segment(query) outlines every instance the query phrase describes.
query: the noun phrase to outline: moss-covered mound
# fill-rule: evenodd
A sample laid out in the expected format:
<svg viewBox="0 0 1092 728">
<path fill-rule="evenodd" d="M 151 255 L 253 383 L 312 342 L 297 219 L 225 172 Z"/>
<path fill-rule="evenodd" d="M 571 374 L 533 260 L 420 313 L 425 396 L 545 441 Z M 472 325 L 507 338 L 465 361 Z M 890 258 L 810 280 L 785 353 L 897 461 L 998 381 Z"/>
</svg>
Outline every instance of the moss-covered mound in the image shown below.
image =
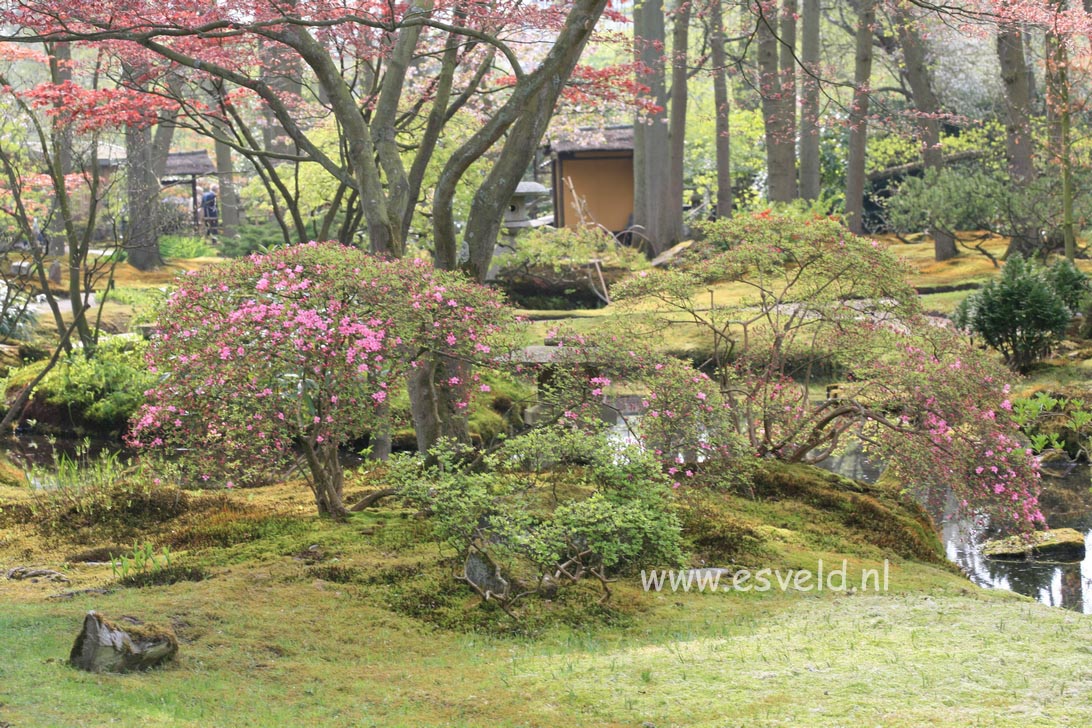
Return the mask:
<svg viewBox="0 0 1092 728">
<path fill-rule="evenodd" d="M 943 545 L 933 524 L 923 509 L 900 491 L 896 484 L 883 481 L 872 485 L 850 480 L 814 467 L 771 463 L 760 469 L 755 476 L 755 490 L 760 498 L 777 502 L 789 507 L 799 520 L 808 519 L 806 530 L 818 535 L 825 534 L 853 544 L 871 546 L 891 552 L 901 557 L 936 564 L 947 564 Z"/>
</svg>

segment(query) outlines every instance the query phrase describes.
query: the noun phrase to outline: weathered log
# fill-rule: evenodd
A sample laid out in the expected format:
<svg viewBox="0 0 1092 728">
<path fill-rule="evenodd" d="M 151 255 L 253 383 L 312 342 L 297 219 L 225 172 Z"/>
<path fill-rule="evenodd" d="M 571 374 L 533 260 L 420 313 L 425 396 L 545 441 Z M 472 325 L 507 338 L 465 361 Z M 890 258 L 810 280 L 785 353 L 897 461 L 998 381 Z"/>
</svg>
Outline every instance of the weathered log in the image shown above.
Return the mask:
<svg viewBox="0 0 1092 728">
<path fill-rule="evenodd" d="M 41 579 L 54 582 L 67 583 L 70 581 L 66 576 L 54 570 L 49 569 L 20 566 L 9 570 L 6 574 L 6 578 L 12 580 L 24 580 L 37 581 Z"/>
</svg>

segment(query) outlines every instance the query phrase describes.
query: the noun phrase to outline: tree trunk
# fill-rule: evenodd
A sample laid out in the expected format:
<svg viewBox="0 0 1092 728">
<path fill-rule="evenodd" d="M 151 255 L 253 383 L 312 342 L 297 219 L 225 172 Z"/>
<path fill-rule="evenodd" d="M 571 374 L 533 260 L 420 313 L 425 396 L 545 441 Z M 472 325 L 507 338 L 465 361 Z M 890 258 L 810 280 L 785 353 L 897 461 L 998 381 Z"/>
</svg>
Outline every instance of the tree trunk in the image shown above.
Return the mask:
<svg viewBox="0 0 1092 728">
<path fill-rule="evenodd" d="M 52 124 L 51 129 L 55 161 L 62 176 L 73 173 L 72 131 L 69 125 Z M 54 43 L 49 50 L 49 59 L 51 82 L 57 86 L 71 81 L 71 48 L 69 43 Z M 65 254 L 67 233 L 66 224 L 63 214 L 54 205 L 49 222 L 49 240 L 45 254 L 61 256 Z"/>
<path fill-rule="evenodd" d="M 299 55 L 281 43 L 271 42 L 262 45 L 260 56 L 262 60 L 262 81 L 279 94 L 298 98 L 302 92 L 302 65 Z M 270 106 L 263 106 L 264 123 L 262 127 L 263 148 L 275 152 L 290 154 L 296 151 L 292 136 L 281 122 L 277 115 Z M 288 6 L 296 5 L 293 1 L 289 0 Z"/>
<path fill-rule="evenodd" d="M 637 110 L 634 119 L 634 145 L 633 158 L 634 198 L 631 225 L 632 231 L 642 239 L 647 235 L 648 218 L 646 213 L 648 209 L 648 193 L 645 180 L 644 171 L 646 165 L 645 156 L 649 146 L 646 139 L 647 129 L 641 111 Z M 633 9 L 634 62 L 639 65 L 636 75 L 636 82 L 641 84 L 643 76 L 640 69 L 643 58 L 644 49 L 640 34 L 644 27 L 644 3 L 635 1 Z"/>
<path fill-rule="evenodd" d="M 89 187 L 83 234 L 77 228 L 75 203 L 68 190 L 65 179 L 75 171 L 74 163 L 72 129 L 67 125 L 51 123 L 48 144 L 44 136 L 39 139 L 44 152 L 52 151 L 52 161 L 46 153 L 46 161 L 52 164 L 51 174 L 54 193 L 46 248 L 36 254 L 41 282 L 45 297 L 57 324 L 61 319 L 59 307 L 45 281 L 42 255 L 64 256 L 67 248 L 68 275 L 67 292 L 76 333 L 88 356 L 92 353 L 97 342 L 97 328 L 93 331 L 86 314 L 82 270 L 87 258 L 89 244 L 96 222 L 100 191 L 100 180 L 96 154 L 84 169 Z M 71 49 L 68 43 L 57 43 L 48 48 L 51 81 L 58 85 L 71 81 Z M 71 337 L 64 337 L 61 347 L 71 350 Z"/>
<path fill-rule="evenodd" d="M 343 495 L 344 475 L 336 445 L 326 444 L 316 444 L 306 439 L 302 444 L 304 454 L 311 476 L 311 486 L 314 496 L 318 515 L 341 519 L 347 518 L 348 510 L 344 504 Z"/>
<path fill-rule="evenodd" d="M 219 225 L 221 235 L 225 238 L 231 238 L 237 234 L 240 221 L 239 199 L 234 182 L 234 166 L 231 147 L 222 142 L 215 142 L 215 154 L 219 192 L 218 200 L 220 216 Z"/>
<path fill-rule="evenodd" d="M 418 452 L 424 454 L 439 440 L 441 431 L 440 415 L 434 383 L 434 363 L 430 360 L 422 360 L 412 369 L 407 378 L 407 384 L 410 397 L 411 411 L 417 443 Z"/>
<path fill-rule="evenodd" d="M 901 9 L 894 14 L 897 30 L 905 61 L 904 72 L 911 89 L 915 106 L 920 115 L 918 125 L 920 130 L 925 171 L 939 172 L 943 167 L 943 155 L 940 146 L 940 127 L 935 116 L 939 110 L 939 104 L 933 90 L 925 53 L 925 45 L 909 13 Z M 952 230 L 931 230 L 934 241 L 935 261 L 949 260 L 957 255 L 956 243 Z"/>
<path fill-rule="evenodd" d="M 525 171 L 533 159 L 560 95 L 608 0 L 577 0 L 570 8 L 566 21 L 549 52 L 535 70 L 523 78 L 503 105 L 466 141 L 451 154 L 442 170 L 434 191 L 433 226 L 436 266 L 452 270 L 459 265 L 457 237 L 452 204 L 461 179 L 471 164 L 487 152 L 506 134 L 506 139 L 485 180 L 477 188 L 466 223 L 464 237 L 470 257 L 462 268 L 475 280 L 483 282 L 490 266 L 503 215 Z M 436 387 L 436 372 L 456 372 L 462 382 L 467 380 L 460 363 L 441 361 L 424 361 L 409 378 L 410 396 L 419 449 L 425 452 L 443 433 L 461 440 L 468 440 L 466 418 L 456 406 L 459 392 Z"/>
<path fill-rule="evenodd" d="M 1021 30 L 1014 25 L 1003 25 L 998 28 L 997 51 L 1005 94 L 1006 151 L 1010 178 L 1018 189 L 1025 189 L 1036 177 L 1033 157 L 1033 142 L 1030 125 L 1031 111 L 1031 81 L 1025 54 Z M 1038 234 L 1032 225 L 1020 225 L 1018 220 L 1018 229 L 1014 230 L 1005 258 L 1017 254 L 1026 256 L 1033 253 L 1038 247 Z"/>
<path fill-rule="evenodd" d="M 389 402 L 383 402 L 376 410 L 376 424 L 370 433 L 369 444 L 369 458 L 373 460 L 387 460 L 392 452 L 391 412 Z"/>
<path fill-rule="evenodd" d="M 665 210 L 664 232 L 668 236 L 663 247 L 669 247 L 681 241 L 683 236 L 684 176 L 685 148 L 688 89 L 688 67 L 687 60 L 692 1 L 685 0 L 676 8 L 672 38 L 672 79 L 670 95 L 670 159 L 667 202 Z"/>
<path fill-rule="evenodd" d="M 377 154 L 372 131 L 368 122 L 360 112 L 357 101 L 326 46 L 318 41 L 303 26 L 293 26 L 284 32 L 284 41 L 292 45 L 315 74 L 318 81 L 327 91 L 333 112 L 342 126 L 342 138 L 346 141 L 348 162 L 365 216 L 371 252 L 399 257 L 404 253 L 404 242 L 401 236 L 401 220 L 391 217 L 379 167 L 376 162 Z M 293 131 L 293 137 L 300 144 L 309 143 L 302 131 Z M 282 124 L 294 123 L 290 116 L 279 116 Z M 314 149 L 308 149 L 312 153 L 319 153 Z"/>
<path fill-rule="evenodd" d="M 819 86 L 818 82 L 820 57 L 820 0 L 803 0 L 802 11 L 802 37 L 801 60 L 803 64 L 800 118 L 799 164 L 800 196 L 805 199 L 818 199 L 821 191 L 819 116 Z"/>
<path fill-rule="evenodd" d="M 159 199 L 160 183 L 156 173 L 157 154 L 150 127 L 127 126 L 125 130 L 128 222 L 124 244 L 128 262 L 139 270 L 146 271 L 159 267 L 163 262 L 158 245 L 160 227 L 159 214 Z M 126 63 L 122 68 L 126 82 L 133 88 L 141 88 L 141 70 Z M 163 146 L 163 138 L 157 131 L 158 140 Z M 169 138 L 164 145 L 169 149 Z"/>
<path fill-rule="evenodd" d="M 1066 259 L 1073 262 L 1076 252 L 1072 168 L 1070 91 L 1069 87 L 1068 54 L 1065 38 L 1054 29 L 1046 33 L 1046 63 L 1047 109 L 1049 132 L 1049 144 L 1051 157 L 1061 170 L 1062 184 L 1062 206 L 1063 210 L 1062 229 Z M 1065 0 L 1056 0 L 1055 12 L 1065 11 Z"/>
<path fill-rule="evenodd" d="M 507 138 L 485 180 L 478 186 L 465 227 L 464 240 L 469 251 L 469 259 L 463 267 L 476 281 L 483 281 L 490 266 L 503 215 L 519 182 L 533 159 L 556 103 L 608 0 L 579 0 L 571 6 L 564 26 L 546 57 L 532 73 L 525 77 L 505 103 L 489 120 L 449 157 L 435 187 L 433 227 L 437 265 L 442 268 L 458 266 L 457 243 L 452 204 L 459 181 L 471 164 L 485 153 L 507 132 Z"/>
<path fill-rule="evenodd" d="M 453 33 L 447 38 L 433 100 L 425 130 L 418 142 L 418 149 L 414 157 L 408 177 L 409 188 L 408 203 L 402 218 L 402 239 L 408 239 L 416 207 L 427 170 L 447 119 L 455 72 L 457 68 L 461 37 Z M 479 72 L 484 74 L 484 70 L 492 66 L 492 51 L 486 58 Z M 481 82 L 479 77 L 473 88 Z M 465 97 L 460 94 L 460 100 Z"/>
<path fill-rule="evenodd" d="M 715 109 L 717 198 L 717 218 L 731 218 L 733 203 L 730 157 L 730 105 L 727 88 L 727 75 L 722 0 L 713 0 L 711 7 L 712 63 Z"/>
<path fill-rule="evenodd" d="M 422 26 L 414 25 L 400 29 L 391 44 L 392 50 L 386 59 L 386 70 L 373 115 L 371 128 L 379 160 L 385 174 L 388 212 L 393 220 L 397 220 L 402 239 L 408 230 L 402 224 L 407 218 L 407 212 L 417 201 L 410 199 L 412 188 L 402 160 L 402 151 L 397 142 L 397 125 L 399 106 L 408 71 L 414 58 Z M 408 15 L 428 15 L 433 10 L 434 0 L 413 0 Z"/>
<path fill-rule="evenodd" d="M 634 34 L 642 70 L 638 75 L 638 83 L 648 88 L 647 97 L 659 110 L 643 113 L 636 123 L 644 126 L 641 133 L 635 136 L 635 146 L 640 143 L 641 151 L 635 150 L 635 199 L 634 220 L 639 232 L 647 241 L 650 254 L 654 256 L 670 246 L 672 237 L 668 212 L 670 204 L 668 176 L 664 171 L 670 169 L 670 144 L 667 114 L 668 103 L 666 89 L 664 52 L 666 37 L 663 0 L 644 0 L 635 7 Z M 642 202 L 640 207 L 635 206 L 638 201 Z"/>
<path fill-rule="evenodd" d="M 795 20 L 791 18 L 780 19 L 776 0 L 758 0 L 753 6 L 757 16 L 759 84 L 764 118 L 767 167 L 767 199 L 772 202 L 789 202 L 796 198 L 795 139 L 795 61 L 789 41 L 795 41 Z M 794 0 L 786 0 L 786 9 L 795 7 Z M 790 64 L 788 69 L 782 67 L 786 60 Z M 786 30 L 792 37 L 785 39 Z"/>
<path fill-rule="evenodd" d="M 784 0 L 780 22 L 780 92 L 781 112 L 778 120 L 780 129 L 778 135 L 778 163 L 780 167 L 778 184 L 784 188 L 780 191 L 779 198 L 790 202 L 798 197 L 796 142 L 796 124 L 797 86 L 796 71 L 797 61 L 795 55 L 797 30 L 798 0 Z"/>
<path fill-rule="evenodd" d="M 420 361 L 410 374 L 408 380 L 412 414 L 419 453 L 426 454 L 442 437 L 465 445 L 470 442 L 466 413 L 461 413 L 456 404 L 465 393 L 461 389 L 464 385 L 453 386 L 446 384 L 455 376 L 465 383 L 470 365 L 441 356 L 434 355 Z"/>
<path fill-rule="evenodd" d="M 125 130 L 126 150 L 128 218 L 125 240 L 125 247 L 128 262 L 139 270 L 146 271 L 159 267 L 163 262 L 158 245 L 158 184 L 152 168 L 150 131 L 147 127 L 141 128 L 129 126 Z"/>
<path fill-rule="evenodd" d="M 846 223 L 850 230 L 857 234 L 864 234 L 863 220 L 867 126 L 872 58 L 876 0 L 863 0 L 860 8 L 855 43 L 855 69 L 854 76 L 855 90 L 849 116 L 850 133 L 846 177 Z"/>
</svg>

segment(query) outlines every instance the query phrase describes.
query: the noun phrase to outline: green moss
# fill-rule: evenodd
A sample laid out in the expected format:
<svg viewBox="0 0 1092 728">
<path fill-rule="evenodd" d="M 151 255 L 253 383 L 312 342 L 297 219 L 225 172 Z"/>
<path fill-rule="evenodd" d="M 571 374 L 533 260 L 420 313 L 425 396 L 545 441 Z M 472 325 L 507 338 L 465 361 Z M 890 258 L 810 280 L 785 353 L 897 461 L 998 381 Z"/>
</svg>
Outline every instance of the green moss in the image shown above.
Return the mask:
<svg viewBox="0 0 1092 728">
<path fill-rule="evenodd" d="M 177 638 L 171 627 L 153 623 L 135 623 L 127 619 L 123 622 L 109 619 L 100 614 L 99 617 L 103 625 L 108 629 L 127 633 L 136 640 L 151 642 L 165 641 L 177 650 L 178 644 Z"/>
<path fill-rule="evenodd" d="M 871 485 L 849 480 L 820 469 L 801 465 L 786 465 L 769 463 L 755 475 L 755 489 L 761 498 L 794 502 L 815 515 L 810 530 L 822 534 L 825 526 L 832 527 L 837 540 L 876 547 L 902 557 L 943 565 L 948 564 L 940 538 L 926 513 L 886 481 Z"/>
<path fill-rule="evenodd" d="M 43 598 L 58 586 L 12 582 L 3 592 L 0 626 L 7 647 L 0 674 L 6 692 L 0 720 L 21 726 L 75 725 L 110 720 L 120 726 L 376 725 L 393 726 L 669 725 L 715 726 L 729 713 L 741 724 L 826 725 L 1089 724 L 1092 709 L 1076 696 L 1089 656 L 1076 646 L 1092 643 L 1092 626 L 1082 616 L 1033 604 L 1011 594 L 981 591 L 933 559 L 927 544 L 917 546 L 928 558 L 907 557 L 891 561 L 891 592 L 877 595 L 644 592 L 636 575 L 618 578 L 610 605 L 600 606 L 598 585 L 587 583 L 521 606 L 522 621 L 515 622 L 453 579 L 459 561 L 428 542 L 429 520 L 393 505 L 337 522 L 316 518 L 305 487 L 294 484 L 212 494 L 192 494 L 188 510 L 162 523 L 140 527 L 116 542 L 189 540 L 178 563 L 206 572 L 208 579 L 82 595 L 60 602 Z M 864 486 L 810 468 L 770 465 L 756 484 L 756 495 L 713 492 L 686 495 L 680 505 L 695 555 L 771 568 L 814 567 L 816 558 L 848 560 L 851 570 L 875 567 L 892 552 L 890 533 L 913 541 L 919 514 L 892 485 Z M 182 646 L 178 661 L 149 680 L 99 679 L 63 666 L 81 614 L 92 608 L 111 614 L 140 614 L 173 627 Z M 75 548 L 62 534 L 49 542 L 15 529 L 0 533 L 0 563 L 20 563 L 22 549 L 33 547 L 43 566 L 55 566 Z M 110 567 L 73 564 L 65 569 L 75 591 L 111 583 Z M 1029 653 L 1041 669 L 1026 671 Z M 239 690 L 239 673 L 246 672 L 246 690 Z"/>
<path fill-rule="evenodd" d="M 693 561 L 697 564 L 717 564 L 748 563 L 769 555 L 769 551 L 764 545 L 768 538 L 760 524 L 742 518 L 730 497 L 720 494 L 700 491 L 686 494 L 681 501 L 680 514 L 684 532 L 693 554 Z"/>
</svg>

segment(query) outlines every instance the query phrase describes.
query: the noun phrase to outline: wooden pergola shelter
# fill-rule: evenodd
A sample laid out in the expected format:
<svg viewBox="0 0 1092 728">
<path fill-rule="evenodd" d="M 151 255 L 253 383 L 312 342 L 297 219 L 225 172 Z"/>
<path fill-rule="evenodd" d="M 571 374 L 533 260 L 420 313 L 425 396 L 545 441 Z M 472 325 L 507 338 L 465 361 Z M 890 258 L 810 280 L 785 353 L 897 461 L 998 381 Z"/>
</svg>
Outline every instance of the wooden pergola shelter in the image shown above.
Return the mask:
<svg viewBox="0 0 1092 728">
<path fill-rule="evenodd" d="M 200 150 L 188 152 L 176 152 L 168 154 L 165 170 L 160 182 L 163 188 L 182 184 L 189 183 L 191 195 L 193 220 L 195 228 L 200 225 L 199 212 L 200 202 L 197 198 L 197 178 L 207 176 L 214 176 L 217 170 L 209 158 L 207 151 Z"/>
</svg>

